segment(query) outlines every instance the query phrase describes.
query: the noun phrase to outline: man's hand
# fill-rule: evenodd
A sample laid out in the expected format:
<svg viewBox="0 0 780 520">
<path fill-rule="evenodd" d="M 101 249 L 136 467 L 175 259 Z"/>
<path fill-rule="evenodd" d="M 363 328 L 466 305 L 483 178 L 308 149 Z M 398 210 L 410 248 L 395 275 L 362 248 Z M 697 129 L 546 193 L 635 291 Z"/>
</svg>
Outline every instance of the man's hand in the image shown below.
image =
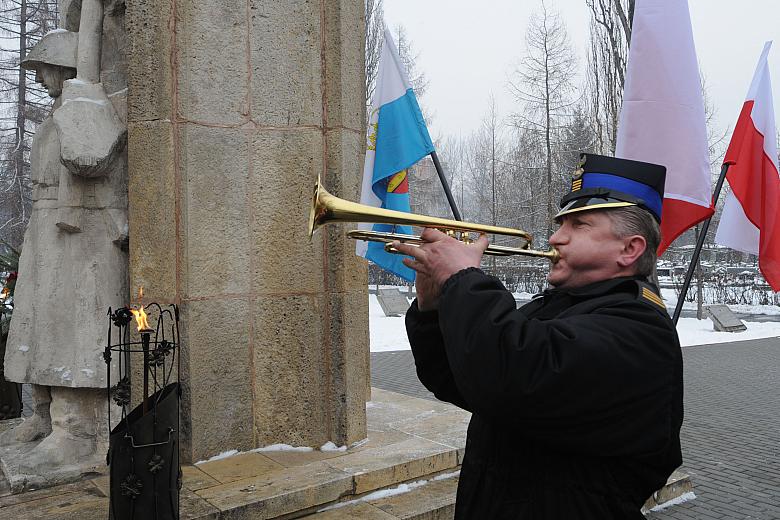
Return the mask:
<svg viewBox="0 0 780 520">
<path fill-rule="evenodd" d="M 438 300 L 442 285 L 454 274 L 463 269 L 470 267 L 479 267 L 484 252 L 489 244 L 486 235 L 481 235 L 478 240 L 471 244 L 466 244 L 434 229 L 426 228 L 420 237 L 426 242 L 419 247 L 394 241 L 392 246 L 402 253 L 414 258 L 403 258 L 403 264 L 417 272 L 416 283 L 418 306 L 421 311 L 433 310 L 438 308 Z"/>
</svg>

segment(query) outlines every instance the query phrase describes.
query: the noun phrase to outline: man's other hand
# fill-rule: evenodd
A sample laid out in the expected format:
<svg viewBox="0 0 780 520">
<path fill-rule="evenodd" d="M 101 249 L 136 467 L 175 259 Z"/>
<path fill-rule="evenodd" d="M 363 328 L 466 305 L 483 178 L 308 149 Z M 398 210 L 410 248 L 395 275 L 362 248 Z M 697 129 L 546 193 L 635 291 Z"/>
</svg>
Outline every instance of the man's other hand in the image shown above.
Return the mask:
<svg viewBox="0 0 780 520">
<path fill-rule="evenodd" d="M 418 308 L 422 311 L 438 309 L 438 300 L 442 285 L 454 274 L 469 267 L 479 267 L 483 254 L 489 243 L 486 235 L 480 235 L 478 240 L 470 244 L 466 244 L 438 230 L 426 228 L 421 236 L 424 241 L 422 245 L 416 246 L 395 241 L 392 245 L 400 252 L 411 257 L 402 259 L 404 264 L 417 272 L 416 281 Z"/>
</svg>

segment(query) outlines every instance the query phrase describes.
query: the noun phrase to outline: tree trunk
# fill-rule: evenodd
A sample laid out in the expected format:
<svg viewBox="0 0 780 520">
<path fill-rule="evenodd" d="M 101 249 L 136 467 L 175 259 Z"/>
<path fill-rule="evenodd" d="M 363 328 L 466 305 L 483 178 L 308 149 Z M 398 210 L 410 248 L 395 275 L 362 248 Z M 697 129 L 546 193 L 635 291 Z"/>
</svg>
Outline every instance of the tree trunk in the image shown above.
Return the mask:
<svg viewBox="0 0 780 520">
<path fill-rule="evenodd" d="M 695 269 L 697 284 L 696 294 L 697 306 L 697 320 L 703 320 L 703 282 L 702 278 L 703 274 L 701 267 L 701 257 L 699 257 Z M 694 227 L 695 237 L 695 243 L 698 243 L 701 225 L 697 225 Z"/>
<path fill-rule="evenodd" d="M 25 69 L 19 67 L 18 76 L 17 110 L 16 117 L 16 134 L 15 147 L 13 156 L 15 181 L 15 187 L 18 191 L 20 216 L 22 222 L 26 222 L 25 191 L 25 175 L 24 144 L 26 121 L 26 92 L 26 74 Z M 20 0 L 19 42 L 19 62 L 23 60 L 26 54 L 27 32 L 27 0 Z"/>
</svg>

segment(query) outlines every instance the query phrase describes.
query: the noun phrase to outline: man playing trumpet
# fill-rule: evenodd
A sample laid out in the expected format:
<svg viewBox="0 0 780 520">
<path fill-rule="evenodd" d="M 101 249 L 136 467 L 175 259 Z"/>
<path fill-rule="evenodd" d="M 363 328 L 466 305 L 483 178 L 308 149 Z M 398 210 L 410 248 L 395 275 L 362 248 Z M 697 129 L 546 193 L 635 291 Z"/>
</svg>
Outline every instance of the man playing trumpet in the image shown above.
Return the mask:
<svg viewBox="0 0 780 520">
<path fill-rule="evenodd" d="M 396 242 L 392 246 L 410 257 L 403 262 L 417 272 L 417 297 L 405 319 L 420 381 L 439 398 L 472 412 L 457 496 L 455 519 L 642 519 L 641 506 L 652 493 L 664 485 L 671 472 L 682 463 L 679 435 L 683 415 L 682 362 L 678 336 L 655 285 L 648 281 L 657 257 L 665 167 L 586 153 L 556 218 L 559 228 L 548 241 L 561 254 L 547 276 L 551 287 L 518 310 L 513 297 L 496 278 L 487 275 L 478 268 L 488 242 L 485 236 L 467 245 L 431 228 L 425 230 L 420 248 Z"/>
</svg>

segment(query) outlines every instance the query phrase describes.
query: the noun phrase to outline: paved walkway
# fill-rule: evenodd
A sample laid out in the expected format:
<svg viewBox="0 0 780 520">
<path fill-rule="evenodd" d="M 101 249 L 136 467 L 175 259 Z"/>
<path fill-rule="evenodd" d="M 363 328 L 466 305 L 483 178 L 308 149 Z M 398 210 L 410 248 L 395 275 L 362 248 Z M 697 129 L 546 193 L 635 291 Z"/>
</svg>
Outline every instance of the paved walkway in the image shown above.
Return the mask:
<svg viewBox="0 0 780 520">
<path fill-rule="evenodd" d="M 780 520 L 780 339 L 773 338 L 707 346 L 687 347 L 683 349 L 685 368 L 685 418 L 682 434 L 684 464 L 683 470 L 690 474 L 697 499 L 648 515 L 651 520 L 722 520 L 741 519 Z M 420 397 L 435 399 L 417 380 L 411 354 L 407 351 L 372 353 L 372 386 Z"/>
</svg>

